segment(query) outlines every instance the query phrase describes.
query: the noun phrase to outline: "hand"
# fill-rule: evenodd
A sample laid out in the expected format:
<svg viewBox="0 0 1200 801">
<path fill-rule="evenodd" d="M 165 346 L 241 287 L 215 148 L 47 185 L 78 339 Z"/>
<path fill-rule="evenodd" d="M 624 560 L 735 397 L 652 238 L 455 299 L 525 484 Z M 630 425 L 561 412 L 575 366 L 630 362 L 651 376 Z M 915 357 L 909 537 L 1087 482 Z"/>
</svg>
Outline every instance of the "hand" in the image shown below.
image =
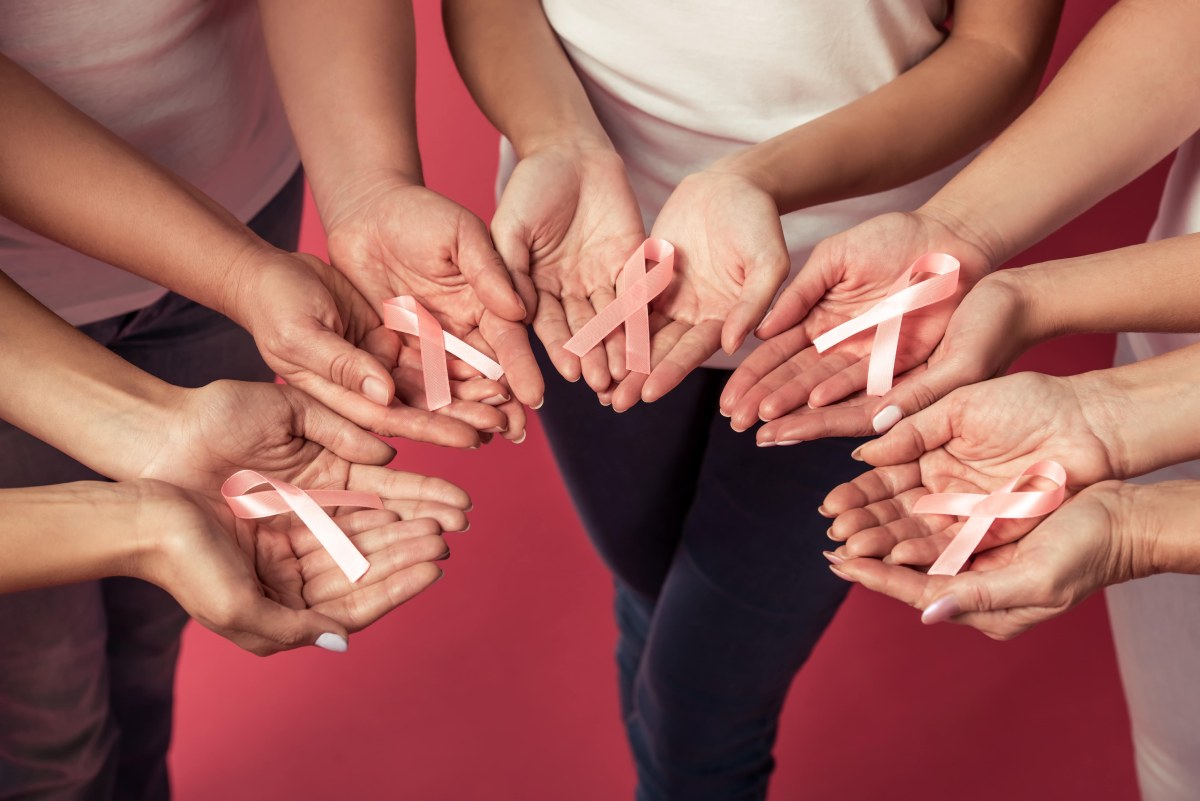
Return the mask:
<svg viewBox="0 0 1200 801">
<path fill-rule="evenodd" d="M 398 175 L 381 174 L 349 184 L 335 199 L 326 224 L 331 261 L 376 309 L 385 300 L 400 295 L 414 295 L 451 332 L 499 361 L 518 400 L 530 406 L 540 405 L 544 388 L 523 323 L 527 310 L 511 285 L 507 270 L 492 245 L 486 226 L 474 215 L 448 199 Z"/>
<path fill-rule="evenodd" d="M 617 278 L 626 260 L 646 238 L 639 209 L 620 157 L 608 146 L 550 145 L 525 156 L 517 165 L 503 193 L 491 226 L 494 242 L 527 306 L 536 309 L 532 324 L 556 368 L 569 381 L 585 380 L 598 394 L 626 375 L 623 329 L 619 328 L 604 344 L 580 358 L 562 347 L 576 332 L 614 299 Z"/>
<path fill-rule="evenodd" d="M 974 627 L 993 639 L 1009 640 L 1040 623 L 1062 614 L 1102 587 L 1138 577 L 1131 556 L 1134 550 L 1128 540 L 1128 498 L 1134 487 L 1109 480 L 1084 489 L 1020 539 L 978 555 L 967 570 L 954 577 L 932 576 L 898 565 L 890 565 L 871 558 L 855 558 L 836 565 L 835 572 L 852 581 L 923 610 L 922 621 L 928 624 L 950 621 Z"/>
<path fill-rule="evenodd" d="M 443 573 L 435 563 L 450 556 L 437 522 L 429 518 L 401 523 L 396 513 L 382 510 L 361 511 L 335 518 L 372 566 L 352 585 L 304 525 L 235 519 L 226 506 L 212 497 L 145 478 L 131 483 L 140 494 L 135 531 L 140 541 L 157 544 L 140 557 L 132 573 L 165 589 L 202 625 L 259 656 L 319 643 L 330 650 L 345 651 L 349 633 L 359 631 L 432 585 Z"/>
<path fill-rule="evenodd" d="M 749 413 L 740 402 L 749 390 L 771 375 L 766 390 L 781 392 L 769 409 L 778 417 L 806 402 L 813 407 L 824 406 L 865 388 L 873 331 L 864 332 L 820 356 L 810 344 L 819 335 L 868 310 L 887 295 L 898 274 L 927 252 L 947 252 L 960 260 L 961 268 L 956 297 L 904 315 L 895 368 L 899 375 L 925 362 L 937 345 L 958 302 L 982 276 L 995 266 L 985 250 L 951 221 L 925 212 L 885 214 L 820 242 L 797 277 L 786 287 L 756 334 L 765 341 L 746 362 L 722 395 L 721 410 L 731 416 L 737 409 L 741 425 Z"/>
<path fill-rule="evenodd" d="M 788 445 L 829 436 L 863 436 L 884 432 L 905 416 L 925 408 L 956 388 L 1002 375 L 1039 337 L 1031 328 L 1027 313 L 1028 302 L 1018 270 L 1005 270 L 985 277 L 968 293 L 951 316 L 944 337 L 924 365 L 919 365 L 900 377 L 892 390 L 880 398 L 860 393 L 847 400 L 827 406 L 803 407 L 811 392 L 835 363 L 845 363 L 848 357 L 831 354 L 823 360 L 811 346 L 780 363 L 782 344 L 797 328 L 764 343 L 740 365 L 727 384 L 721 401 L 731 403 L 731 424 L 735 431 L 745 431 L 760 420 L 769 421 L 756 432 L 758 444 Z"/>
<path fill-rule="evenodd" d="M 770 195 L 739 174 L 717 167 L 686 177 L 670 196 L 655 222 L 651 235 L 670 241 L 676 248 L 675 276 L 671 286 L 651 305 L 652 367 L 651 375 L 631 374 L 612 392 L 612 407 L 619 412 L 629 408 L 639 400 L 650 402 L 662 397 L 720 348 L 732 354 L 760 321 L 789 271 L 790 261 L 777 208 Z"/>
<path fill-rule="evenodd" d="M 448 481 L 384 468 L 395 453 L 389 446 L 337 415 L 301 392 L 274 384 L 219 381 L 199 389 L 181 391 L 172 416 L 173 422 L 163 433 L 163 440 L 138 472 L 139 478 L 153 478 L 206 494 L 216 502 L 220 501 L 219 486 L 235 471 L 247 468 L 294 483 L 304 489 L 345 489 L 372 492 L 384 499 L 385 507 L 406 520 L 433 518 L 444 530 L 457 531 L 467 528 L 465 511 L 470 505 L 468 494 Z"/>
<path fill-rule="evenodd" d="M 991 493 L 1036 461 L 1047 459 L 1062 463 L 1068 476 L 1068 493 L 1109 478 L 1122 477 L 1124 459 L 1119 420 L 1130 418 L 1121 397 L 1104 390 L 1096 373 L 1062 379 L 1033 373 L 1021 373 L 958 389 L 930 407 L 898 423 L 885 436 L 861 446 L 855 454 L 877 468 L 833 490 L 825 500 L 823 514 L 837 517 L 828 536 L 845 543 L 834 552 L 837 557 L 884 556 L 892 563 L 931 565 L 962 525 L 950 516 L 912 514 L 916 499 L 930 493 L 954 492 Z M 1035 519 L 998 519 L 992 525 L 980 546 L 984 549 L 1013 540 L 1029 531 Z"/>
<path fill-rule="evenodd" d="M 410 349 L 402 349 L 398 334 L 383 327 L 377 313 L 342 275 L 315 257 L 266 249 L 252 253 L 237 274 L 245 276 L 233 290 L 232 308 L 254 338 L 268 366 L 288 382 L 359 425 L 384 436 L 398 436 L 454 447 L 477 447 L 481 441 L 480 432 L 512 427 L 504 412 L 482 402 L 483 397 L 504 397 L 508 391 L 498 383 L 484 380 L 470 388 L 454 384 L 455 402 L 433 414 L 426 409 L 419 371 L 411 370 Z M 523 414 L 518 415 L 517 424 L 523 431 Z"/>
</svg>

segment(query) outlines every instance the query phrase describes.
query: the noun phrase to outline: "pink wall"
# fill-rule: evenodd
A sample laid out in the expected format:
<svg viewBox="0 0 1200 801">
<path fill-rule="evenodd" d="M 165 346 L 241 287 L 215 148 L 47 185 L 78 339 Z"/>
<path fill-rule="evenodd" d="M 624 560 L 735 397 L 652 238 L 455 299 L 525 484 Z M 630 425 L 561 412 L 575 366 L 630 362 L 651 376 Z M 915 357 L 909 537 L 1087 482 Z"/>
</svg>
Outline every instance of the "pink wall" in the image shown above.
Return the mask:
<svg viewBox="0 0 1200 801">
<path fill-rule="evenodd" d="M 447 801 L 605 801 L 630 797 L 632 776 L 616 712 L 608 582 L 577 523 L 536 426 L 525 445 L 496 444 L 470 455 L 401 442 L 397 466 L 450 477 L 472 491 L 476 504 L 471 533 L 453 536 L 446 580 L 368 632 L 355 636 L 346 658 L 310 651 L 259 661 L 194 626 L 188 635 L 180 673 L 175 770 L 179 801 L 258 799 L 443 799 Z M 1011 643 L 997 643 L 956 627 L 922 628 L 912 610 L 856 589 L 796 684 L 784 718 L 773 799 L 941 799 L 1082 798 L 1118 801 L 1134 797 L 1127 728 L 1102 602 L 1098 600 Z M 496 136 L 473 106 L 449 62 L 433 3 L 419 3 L 421 138 L 429 184 L 486 217 L 491 215 Z M 1135 243 L 1143 237 L 1153 216 L 1162 170 L 1136 183 L 1018 259 L 1019 264 Z M 1078 337 L 1041 347 L 1021 364 L 1061 374 L 1102 367 L 1111 356 L 1111 337 Z M 1109 3 L 1070 1 L 1054 64 L 1058 63 Z M 304 247 L 323 251 L 319 229 L 310 216 Z"/>
</svg>

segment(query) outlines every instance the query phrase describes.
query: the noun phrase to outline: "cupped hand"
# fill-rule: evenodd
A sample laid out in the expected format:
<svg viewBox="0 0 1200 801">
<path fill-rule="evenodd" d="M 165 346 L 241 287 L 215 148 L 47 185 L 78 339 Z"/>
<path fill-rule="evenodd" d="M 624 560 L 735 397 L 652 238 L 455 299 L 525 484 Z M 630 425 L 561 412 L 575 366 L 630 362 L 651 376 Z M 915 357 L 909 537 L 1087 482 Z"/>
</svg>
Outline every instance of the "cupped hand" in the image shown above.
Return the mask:
<svg viewBox="0 0 1200 801">
<path fill-rule="evenodd" d="M 515 286 L 531 308 L 535 308 L 532 325 L 558 372 L 570 382 L 582 378 L 598 393 L 626 375 L 623 332 L 620 328 L 600 346 L 580 358 L 565 349 L 563 345 L 615 297 L 618 277 L 624 263 L 646 237 L 642 219 L 622 161 L 610 146 L 563 144 L 543 147 L 521 158 L 504 190 L 490 228 L 496 247 L 511 272 Z"/>
<path fill-rule="evenodd" d="M 1125 517 L 1130 486 L 1116 481 L 1106 481 L 1086 488 L 1019 539 L 980 554 L 973 561 L 969 569 L 953 577 L 929 575 L 907 567 L 868 558 L 851 558 L 834 567 L 844 578 L 923 610 L 922 621 L 928 624 L 950 621 L 970 626 L 994 639 L 1008 640 L 1038 624 L 1062 614 L 1100 588 L 1136 577 L 1131 556 L 1133 552 L 1121 522 Z"/>
<path fill-rule="evenodd" d="M 762 319 L 791 266 L 777 206 L 769 194 L 736 172 L 713 169 L 689 175 L 675 189 L 656 219 L 651 236 L 666 239 L 676 247 L 675 275 L 671 285 L 651 306 L 651 374 L 629 374 L 612 393 L 612 407 L 620 412 L 640 401 L 651 402 L 662 397 L 721 348 L 732 354 Z"/>
<path fill-rule="evenodd" d="M 384 467 L 395 454 L 391 447 L 297 390 L 274 384 L 219 381 L 198 389 L 181 391 L 170 426 L 138 473 L 139 477 L 157 479 L 220 499 L 220 486 L 232 473 L 245 468 L 288 481 L 306 490 L 323 489 L 367 491 L 382 497 L 385 507 L 407 520 L 431 517 L 445 530 L 458 531 L 467 528 L 466 512 L 471 502 L 465 491 L 444 480 Z"/>
<path fill-rule="evenodd" d="M 436 563 L 450 556 L 437 522 L 429 518 L 403 523 L 395 512 L 380 510 L 357 512 L 335 518 L 371 566 L 356 583 L 350 583 L 306 527 L 286 521 L 237 520 L 223 503 L 208 495 L 148 479 L 131 482 L 140 492 L 136 528 L 140 542 L 155 542 L 131 572 L 167 590 L 196 621 L 243 648 L 261 656 L 314 644 L 339 652 L 347 649 L 349 634 L 362 629 L 435 583 L 443 575 Z"/>
<path fill-rule="evenodd" d="M 863 556 L 885 557 L 895 563 L 925 565 L 933 563 L 962 524 L 950 516 L 913 514 L 913 506 L 924 494 L 948 492 L 991 493 L 1039 460 L 1057 460 L 1066 469 L 1068 494 L 1103 480 L 1121 476 L 1123 460 L 1118 421 L 1126 415 L 1119 410 L 1123 400 L 1096 389 L 1093 377 L 1056 378 L 1033 373 L 1021 373 L 958 389 L 930 407 L 898 423 L 887 434 L 860 447 L 856 455 L 876 468 L 833 490 L 824 501 L 822 512 L 836 518 L 829 532 L 830 538 L 844 543 L 833 553 L 842 559 Z M 996 519 L 980 546 L 981 550 L 1014 540 L 1029 531 L 1037 519 Z"/>
<path fill-rule="evenodd" d="M 746 430 L 759 420 L 767 421 L 756 433 L 758 444 L 788 445 L 829 436 L 864 436 L 884 432 L 905 416 L 923 409 L 955 389 L 1001 375 L 1038 338 L 1029 328 L 1028 301 L 1016 271 L 1004 271 L 984 277 L 964 298 L 951 315 L 946 332 L 928 360 L 898 377 L 893 389 L 880 398 L 859 392 L 847 400 L 825 406 L 805 406 L 816 386 L 857 360 L 849 354 L 833 352 L 821 358 L 811 346 L 780 363 L 788 339 L 804 335 L 797 328 L 767 341 L 745 360 L 728 382 L 722 400 L 731 402 L 731 426 L 738 431 Z"/>
<path fill-rule="evenodd" d="M 497 360 L 505 370 L 507 380 L 517 398 L 532 407 L 540 404 L 544 387 L 533 357 L 524 323 L 526 308 L 514 288 L 483 222 L 460 205 L 399 175 L 380 173 L 350 183 L 335 197 L 325 221 L 331 262 L 360 291 L 374 309 L 391 297 L 410 294 L 418 299 L 449 331 Z"/>
<path fill-rule="evenodd" d="M 339 272 L 313 256 L 263 249 L 251 255 L 234 294 L 239 321 L 250 331 L 266 363 L 291 386 L 297 387 L 348 419 L 382 436 L 398 436 L 453 447 L 477 447 L 481 440 L 480 432 L 507 426 L 505 413 L 475 401 L 480 392 L 455 392 L 456 402 L 434 413 L 426 410 L 417 376 L 395 366 L 414 349 L 402 347 L 398 334 L 385 328 L 375 310 Z M 489 395 L 507 392 L 494 382 L 488 382 Z"/>
<path fill-rule="evenodd" d="M 814 338 L 859 315 L 887 297 L 898 275 L 921 256 L 930 252 L 945 252 L 957 258 L 961 265 L 955 297 L 903 315 L 895 367 L 896 374 L 907 372 L 928 360 L 946 330 L 951 314 L 961 299 L 994 265 L 984 249 L 957 231 L 953 223 L 924 212 L 884 214 L 820 242 L 795 279 L 784 290 L 756 333 L 764 341 L 728 384 L 721 398 L 721 410 L 731 416 L 738 411 L 740 425 L 751 412 L 748 407 L 756 401 L 761 406 L 768 394 L 777 393 L 767 411 L 778 417 L 806 403 L 813 407 L 825 406 L 865 389 L 873 330 L 863 332 L 819 356 L 811 346 Z M 742 401 L 754 389 L 754 397 Z"/>
</svg>

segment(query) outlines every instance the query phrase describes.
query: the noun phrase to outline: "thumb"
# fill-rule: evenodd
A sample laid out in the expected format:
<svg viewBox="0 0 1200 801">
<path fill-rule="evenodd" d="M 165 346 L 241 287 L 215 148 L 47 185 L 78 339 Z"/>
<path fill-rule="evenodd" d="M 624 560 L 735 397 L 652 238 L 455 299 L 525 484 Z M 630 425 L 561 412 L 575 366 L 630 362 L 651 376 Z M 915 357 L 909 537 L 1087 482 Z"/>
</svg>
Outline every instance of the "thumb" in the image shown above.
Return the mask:
<svg viewBox="0 0 1200 801">
<path fill-rule="evenodd" d="M 310 609 L 299 610 L 288 608 L 261 595 L 240 614 L 236 628 L 245 635 L 238 644 L 258 655 L 265 656 L 282 651 L 313 645 L 333 652 L 342 653 L 348 649 L 348 630 L 335 620 Z"/>
<path fill-rule="evenodd" d="M 748 269 L 738 301 L 728 315 L 722 329 L 721 342 L 723 350 L 728 354 L 734 353 L 742 344 L 747 336 L 764 321 L 764 316 L 789 271 L 790 261 L 785 248 L 778 253 L 763 260 Z"/>
<path fill-rule="evenodd" d="M 507 211 L 502 202 L 492 222 L 491 231 L 495 249 L 508 271 L 513 284 L 524 305 L 529 312 L 526 322 L 531 322 L 537 306 L 537 291 L 531 277 L 530 246 L 523 225 Z"/>
<path fill-rule="evenodd" d="M 967 572 L 954 577 L 943 586 L 935 599 L 924 610 L 921 619 L 924 624 L 931 625 L 974 613 L 994 612 L 1042 604 L 1031 598 L 1029 576 L 1022 576 L 1019 569 L 1010 567 L 986 572 Z"/>
<path fill-rule="evenodd" d="M 763 340 L 775 336 L 800 323 L 833 285 L 825 277 L 827 270 L 823 269 L 826 260 L 824 255 L 829 249 L 822 243 L 817 246 L 808 260 L 788 286 L 781 292 L 772 309 L 759 325 L 756 335 Z"/>
<path fill-rule="evenodd" d="M 863 460 L 875 466 L 899 465 L 917 461 L 922 455 L 943 445 L 953 437 L 951 410 L 949 404 L 936 404 L 895 424 L 886 434 L 861 446 L 857 452 Z"/>
<path fill-rule="evenodd" d="M 924 370 L 911 372 L 879 400 L 872 417 L 872 425 L 876 433 L 884 434 L 901 420 L 928 407 L 958 388 L 984 379 L 977 369 L 972 369 L 961 360 L 952 358 L 931 364 Z"/>
<path fill-rule="evenodd" d="M 380 406 L 389 407 L 395 395 L 395 386 L 389 371 L 371 354 L 356 347 L 336 332 L 318 323 L 292 340 L 289 349 L 289 360 L 296 365 L 324 379 L 362 396 Z"/>
<path fill-rule="evenodd" d="M 517 322 L 527 318 L 527 309 L 521 298 L 515 290 L 505 261 L 494 245 L 487 229 L 481 221 L 475 218 L 470 223 L 461 227 L 458 248 L 458 268 L 469 283 L 485 308 L 502 319 Z"/>
<path fill-rule="evenodd" d="M 389 463 L 396 452 L 382 440 L 369 433 L 303 392 L 289 392 L 288 397 L 296 411 L 303 437 L 322 446 L 346 461 L 357 464 L 383 465 Z"/>
</svg>

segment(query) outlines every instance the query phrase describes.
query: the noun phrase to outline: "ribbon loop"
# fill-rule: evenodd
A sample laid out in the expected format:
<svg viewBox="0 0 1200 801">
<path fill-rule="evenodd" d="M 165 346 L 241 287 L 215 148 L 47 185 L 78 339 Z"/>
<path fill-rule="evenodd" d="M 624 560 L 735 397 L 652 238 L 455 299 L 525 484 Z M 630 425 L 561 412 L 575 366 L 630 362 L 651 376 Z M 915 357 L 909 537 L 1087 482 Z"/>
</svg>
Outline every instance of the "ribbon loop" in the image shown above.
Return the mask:
<svg viewBox="0 0 1200 801">
<path fill-rule="evenodd" d="M 383 509 L 382 499 L 369 492 L 337 490 L 319 490 L 308 493 L 285 481 L 269 478 L 251 470 L 241 470 L 229 477 L 221 486 L 221 494 L 235 516 L 241 519 L 254 519 L 268 517 L 293 511 L 310 530 L 351 582 L 357 581 L 369 568 L 369 564 L 347 536 L 321 507 L 326 506 L 354 506 L 377 509 Z M 274 491 L 249 492 L 254 488 L 264 484 L 270 485 Z"/>
<path fill-rule="evenodd" d="M 616 299 L 579 330 L 565 345 L 566 350 L 581 357 L 590 351 L 619 326 L 625 325 L 627 367 L 632 372 L 647 374 L 651 372 L 648 306 L 671 282 L 674 271 L 675 250 L 672 244 L 663 239 L 648 238 L 637 248 L 624 265 L 618 279 L 619 292 Z M 655 267 L 647 271 L 646 260 L 657 261 Z"/>
<path fill-rule="evenodd" d="M 413 296 L 404 295 L 384 301 L 382 305 L 382 321 L 387 328 L 419 337 L 421 358 L 427 404 L 431 412 L 450 404 L 452 400 L 446 363 L 446 352 L 451 353 L 491 380 L 499 380 L 504 374 L 503 368 L 494 360 L 460 339 L 445 331 L 435 317 Z"/>
<path fill-rule="evenodd" d="M 891 389 L 903 315 L 953 296 L 959 280 L 960 262 L 946 253 L 927 253 L 919 258 L 902 273 L 889 289 L 888 296 L 865 312 L 815 338 L 813 344 L 819 354 L 857 334 L 875 327 L 876 335 L 872 346 L 868 370 L 867 394 L 881 397 Z M 925 274 L 932 275 L 929 279 L 910 285 L 911 278 Z"/>
<path fill-rule="evenodd" d="M 1038 517 L 1054 511 L 1064 500 L 1067 473 L 1061 464 L 1046 459 L 1035 463 L 991 494 L 957 493 L 940 493 L 927 495 L 919 499 L 913 507 L 914 513 L 964 516 L 969 518 L 951 542 L 928 571 L 929 575 L 956 575 L 972 555 L 995 520 Z M 1023 480 L 1037 476 L 1048 479 L 1056 484 L 1055 489 L 1046 491 L 1013 491 Z"/>
</svg>

